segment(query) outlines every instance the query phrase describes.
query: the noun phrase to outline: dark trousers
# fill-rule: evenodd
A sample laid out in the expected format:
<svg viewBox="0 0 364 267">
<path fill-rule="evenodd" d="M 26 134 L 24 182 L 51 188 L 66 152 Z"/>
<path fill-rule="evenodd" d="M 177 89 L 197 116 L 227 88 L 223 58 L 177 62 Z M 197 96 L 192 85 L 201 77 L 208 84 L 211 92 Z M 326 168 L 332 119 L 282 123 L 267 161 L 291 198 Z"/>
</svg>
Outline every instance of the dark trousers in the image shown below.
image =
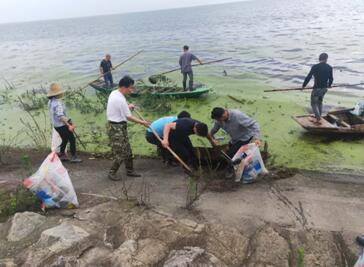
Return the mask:
<svg viewBox="0 0 364 267">
<path fill-rule="evenodd" d="M 156 145 L 161 153 L 161 155 L 164 161 L 168 161 L 172 160 L 172 156 L 162 145 L 152 132 L 147 131 L 146 134 L 146 140 L 151 144 Z"/>
<path fill-rule="evenodd" d="M 111 72 L 107 72 L 109 73 L 104 74 L 104 78 L 105 84 L 107 87 L 112 87 L 113 83 L 113 77 Z"/>
<path fill-rule="evenodd" d="M 239 141 L 233 144 L 231 143 L 229 143 L 229 147 L 227 152 L 226 154 L 232 159 L 237 152 L 241 147 L 250 143 L 253 137 L 248 140 L 244 141 Z"/>
<path fill-rule="evenodd" d="M 194 151 L 193 146 L 189 137 L 181 138 L 176 137 L 172 135 L 170 135 L 169 142 L 172 149 L 182 160 L 191 166 L 195 168 L 197 168 L 197 159 Z"/>
<path fill-rule="evenodd" d="M 311 104 L 312 110 L 317 120 L 321 119 L 322 109 L 323 98 L 327 91 L 327 88 L 316 88 L 312 90 L 311 97 Z"/>
<path fill-rule="evenodd" d="M 71 155 L 74 156 L 76 155 L 76 143 L 74 135 L 71 131 L 70 132 L 67 126 L 63 126 L 61 127 L 55 127 L 55 129 L 59 134 L 62 140 L 62 142 L 60 146 L 60 153 L 64 155 L 66 147 L 69 141 L 70 144 L 70 147 Z"/>
<path fill-rule="evenodd" d="M 189 77 L 189 90 L 192 91 L 193 89 L 193 73 L 192 71 L 190 72 L 183 72 L 183 89 L 186 90 L 187 82 L 187 77 Z"/>
</svg>

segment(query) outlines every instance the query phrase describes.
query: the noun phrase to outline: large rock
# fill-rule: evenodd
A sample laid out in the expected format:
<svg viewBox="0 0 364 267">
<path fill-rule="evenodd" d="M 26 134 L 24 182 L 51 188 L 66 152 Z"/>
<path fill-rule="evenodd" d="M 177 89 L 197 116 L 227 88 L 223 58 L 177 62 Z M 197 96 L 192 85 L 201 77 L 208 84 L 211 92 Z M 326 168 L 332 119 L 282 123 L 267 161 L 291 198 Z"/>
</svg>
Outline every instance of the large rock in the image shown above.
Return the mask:
<svg viewBox="0 0 364 267">
<path fill-rule="evenodd" d="M 98 266 L 105 266 L 104 262 L 105 262 L 107 257 L 111 254 L 111 250 L 109 248 L 103 247 L 96 247 L 86 251 L 79 260 L 78 258 L 76 265 L 79 267 Z"/>
<path fill-rule="evenodd" d="M 81 228 L 68 223 L 63 223 L 55 227 L 42 232 L 41 237 L 38 242 L 38 245 L 45 247 L 49 247 L 63 249 L 68 248 L 82 241 L 90 235 L 87 232 Z"/>
<path fill-rule="evenodd" d="M 61 255 L 69 254 L 76 255 L 81 254 L 84 250 L 92 245 L 88 239 L 90 235 L 86 231 L 79 227 L 66 222 L 55 227 L 42 232 L 41 236 L 37 243 L 31 248 L 25 263 L 24 266 L 37 266 L 44 265 Z"/>
<path fill-rule="evenodd" d="M 138 252 L 136 256 L 135 257 L 136 262 L 136 266 L 155 266 L 167 256 L 168 252 L 168 247 L 162 242 L 156 239 L 148 238 L 138 241 Z"/>
<path fill-rule="evenodd" d="M 46 219 L 45 217 L 36 213 L 30 212 L 24 212 L 22 213 L 16 213 L 13 218 L 12 220 L 10 229 L 7 237 L 8 241 L 19 241 L 29 236 L 30 234 L 44 223 Z"/>
<path fill-rule="evenodd" d="M 113 225 L 115 226 L 108 227 L 105 232 L 104 237 L 104 244 L 108 247 L 114 249 L 116 249 L 121 246 L 121 245 L 126 239 L 123 229 L 121 225 Z"/>
<path fill-rule="evenodd" d="M 209 225 L 206 230 L 206 242 L 205 249 L 210 252 L 217 257 L 230 266 L 240 266 L 246 257 L 246 253 L 248 245 L 248 237 L 244 235 L 235 228 L 233 227 L 227 227 L 218 223 L 213 225 Z"/>
<path fill-rule="evenodd" d="M 18 265 L 16 264 L 15 264 L 13 259 L 0 259 L 0 267 L 15 267 Z"/>
<path fill-rule="evenodd" d="M 156 266 L 166 257 L 168 253 L 168 249 L 166 245 L 162 242 L 158 240 L 150 238 L 146 238 L 138 241 L 130 240 L 125 241 L 118 249 L 114 251 L 109 260 L 111 266 L 116 267 L 124 267 L 147 266 Z"/>
<path fill-rule="evenodd" d="M 223 262 L 218 259 L 213 255 L 206 252 L 204 249 L 196 247 L 186 247 L 181 250 L 175 250 L 170 253 L 168 258 L 164 264 L 164 267 L 184 267 L 195 266 L 218 267 L 222 267 L 227 266 Z"/>
<path fill-rule="evenodd" d="M 294 257 L 297 255 L 291 255 L 291 250 L 287 241 L 278 231 L 269 225 L 268 225 L 261 229 L 257 231 L 250 241 L 249 249 L 247 254 L 250 255 L 247 266 L 252 267 L 259 266 L 286 267 L 290 266 L 290 256 Z"/>
<path fill-rule="evenodd" d="M 134 240 L 127 240 L 116 250 L 112 253 L 109 262 L 110 266 L 115 267 L 130 267 L 134 266 L 133 263 L 133 258 L 136 253 L 137 249 L 137 242 Z"/>
</svg>

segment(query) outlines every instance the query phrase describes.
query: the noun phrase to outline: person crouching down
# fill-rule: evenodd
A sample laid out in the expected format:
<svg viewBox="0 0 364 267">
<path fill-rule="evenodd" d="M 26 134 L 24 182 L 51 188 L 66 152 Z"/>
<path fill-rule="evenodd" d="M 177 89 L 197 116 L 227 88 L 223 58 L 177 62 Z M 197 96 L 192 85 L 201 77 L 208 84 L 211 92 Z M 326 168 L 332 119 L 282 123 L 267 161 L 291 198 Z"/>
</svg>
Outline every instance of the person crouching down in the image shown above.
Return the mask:
<svg viewBox="0 0 364 267">
<path fill-rule="evenodd" d="M 183 118 L 175 120 L 177 121 L 165 125 L 164 129 L 162 145 L 166 147 L 170 146 L 173 151 L 185 162 L 197 170 L 198 161 L 194 151 L 193 146 L 189 137 L 190 135 L 195 134 L 202 137 L 207 137 L 208 133 L 208 128 L 206 124 L 200 122 L 190 118 Z"/>
<path fill-rule="evenodd" d="M 70 148 L 71 156 L 70 163 L 79 163 L 83 161 L 76 156 L 76 142 L 74 134 L 75 126 L 67 116 L 65 106 L 62 100 L 64 93 L 59 84 L 53 83 L 50 88 L 47 94 L 49 100 L 48 104 L 48 108 L 52 125 L 57 132 L 60 136 L 62 140 L 60 147 L 59 158 L 63 161 L 68 160 L 65 151 L 67 144 L 70 143 Z"/>
<path fill-rule="evenodd" d="M 235 109 L 226 109 L 219 107 L 215 107 L 211 113 L 211 118 L 215 120 L 215 122 L 208 137 L 208 138 L 213 146 L 217 146 L 218 143 L 214 136 L 219 130 L 219 129 L 223 129 L 230 137 L 229 146 L 228 150 L 226 154 L 232 159 L 239 149 L 243 146 L 250 143 L 254 140 L 257 146 L 260 146 L 260 131 L 258 122 L 248 116 L 244 113 L 239 110 Z M 231 178 L 234 177 L 234 172 L 233 168 L 229 168 L 227 178 Z"/>
<path fill-rule="evenodd" d="M 173 158 L 171 154 L 164 148 L 158 139 L 153 132 L 153 131 L 158 135 L 160 139 L 163 139 L 163 134 L 165 125 L 171 123 L 175 122 L 177 119 L 184 118 L 189 118 L 192 116 L 186 111 L 181 111 L 183 112 L 179 113 L 177 117 L 173 116 L 163 117 L 158 119 L 151 123 L 150 127 L 147 129 L 146 134 L 146 139 L 148 143 L 152 144 L 157 146 L 159 151 L 160 151 L 164 162 L 171 166 L 176 166 L 176 164 L 173 160 Z"/>
</svg>

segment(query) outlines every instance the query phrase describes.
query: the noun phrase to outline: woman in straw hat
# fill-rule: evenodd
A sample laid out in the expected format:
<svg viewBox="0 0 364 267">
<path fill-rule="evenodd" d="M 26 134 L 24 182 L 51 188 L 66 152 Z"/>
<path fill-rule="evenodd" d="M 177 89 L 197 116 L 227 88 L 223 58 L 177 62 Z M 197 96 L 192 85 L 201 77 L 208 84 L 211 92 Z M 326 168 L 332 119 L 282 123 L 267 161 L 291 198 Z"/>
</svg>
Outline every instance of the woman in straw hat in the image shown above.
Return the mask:
<svg viewBox="0 0 364 267">
<path fill-rule="evenodd" d="M 59 156 L 62 161 L 68 160 L 68 159 L 65 153 L 65 149 L 69 141 L 70 145 L 71 157 L 70 162 L 75 163 L 79 163 L 83 161 L 76 157 L 76 143 L 74 134 L 75 126 L 71 122 L 70 118 L 67 118 L 66 113 L 65 106 L 62 100 L 64 93 L 60 85 L 54 83 L 50 85 L 49 90 L 47 94 L 49 100 L 48 105 L 50 116 L 51 121 L 54 128 L 59 134 L 62 140 L 60 147 L 60 151 Z"/>
</svg>

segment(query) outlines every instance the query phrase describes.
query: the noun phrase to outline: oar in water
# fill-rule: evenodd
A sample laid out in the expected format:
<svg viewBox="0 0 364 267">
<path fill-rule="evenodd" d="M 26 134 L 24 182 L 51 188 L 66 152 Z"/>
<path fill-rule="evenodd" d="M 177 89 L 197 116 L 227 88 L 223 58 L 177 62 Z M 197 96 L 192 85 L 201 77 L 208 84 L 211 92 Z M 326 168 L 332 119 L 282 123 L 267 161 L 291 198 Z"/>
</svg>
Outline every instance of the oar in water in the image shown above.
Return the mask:
<svg viewBox="0 0 364 267">
<path fill-rule="evenodd" d="M 183 167 L 192 175 L 192 171 L 188 165 L 172 150 L 168 145 L 166 148 Z M 162 139 L 161 139 L 156 131 L 150 126 L 149 128 L 160 143 L 162 143 Z M 134 110 L 134 111 L 141 120 L 146 121 L 140 113 L 135 109 Z"/>
<path fill-rule="evenodd" d="M 157 83 L 159 78 L 157 78 L 166 74 L 174 72 L 179 70 L 182 68 L 176 68 L 165 72 L 163 72 L 159 74 L 153 75 L 149 77 L 149 81 L 153 84 L 155 84 Z M 207 65 L 224 61 L 225 61 L 233 58 L 225 58 L 223 59 L 211 61 L 201 64 L 194 64 L 191 66 L 195 67 L 205 65 Z"/>
<path fill-rule="evenodd" d="M 139 51 L 133 55 L 126 59 L 122 62 L 114 66 L 113 69 L 114 70 L 124 64 L 132 59 L 137 56 L 145 50 L 141 50 Z M 91 84 L 97 81 L 101 78 L 104 77 L 105 74 L 111 73 L 111 69 L 110 71 L 105 73 L 101 75 L 96 79 L 88 83 L 88 84 L 81 88 L 81 90 L 85 89 L 86 88 Z"/>
<path fill-rule="evenodd" d="M 263 91 L 266 92 L 276 92 L 293 91 L 298 91 L 314 89 L 313 87 L 309 87 L 305 88 L 299 87 L 301 88 L 295 88 L 281 89 L 265 90 Z M 331 86 L 330 88 L 343 87 L 351 87 L 356 86 L 363 85 L 364 83 L 359 83 L 357 84 L 344 84 Z"/>
</svg>

